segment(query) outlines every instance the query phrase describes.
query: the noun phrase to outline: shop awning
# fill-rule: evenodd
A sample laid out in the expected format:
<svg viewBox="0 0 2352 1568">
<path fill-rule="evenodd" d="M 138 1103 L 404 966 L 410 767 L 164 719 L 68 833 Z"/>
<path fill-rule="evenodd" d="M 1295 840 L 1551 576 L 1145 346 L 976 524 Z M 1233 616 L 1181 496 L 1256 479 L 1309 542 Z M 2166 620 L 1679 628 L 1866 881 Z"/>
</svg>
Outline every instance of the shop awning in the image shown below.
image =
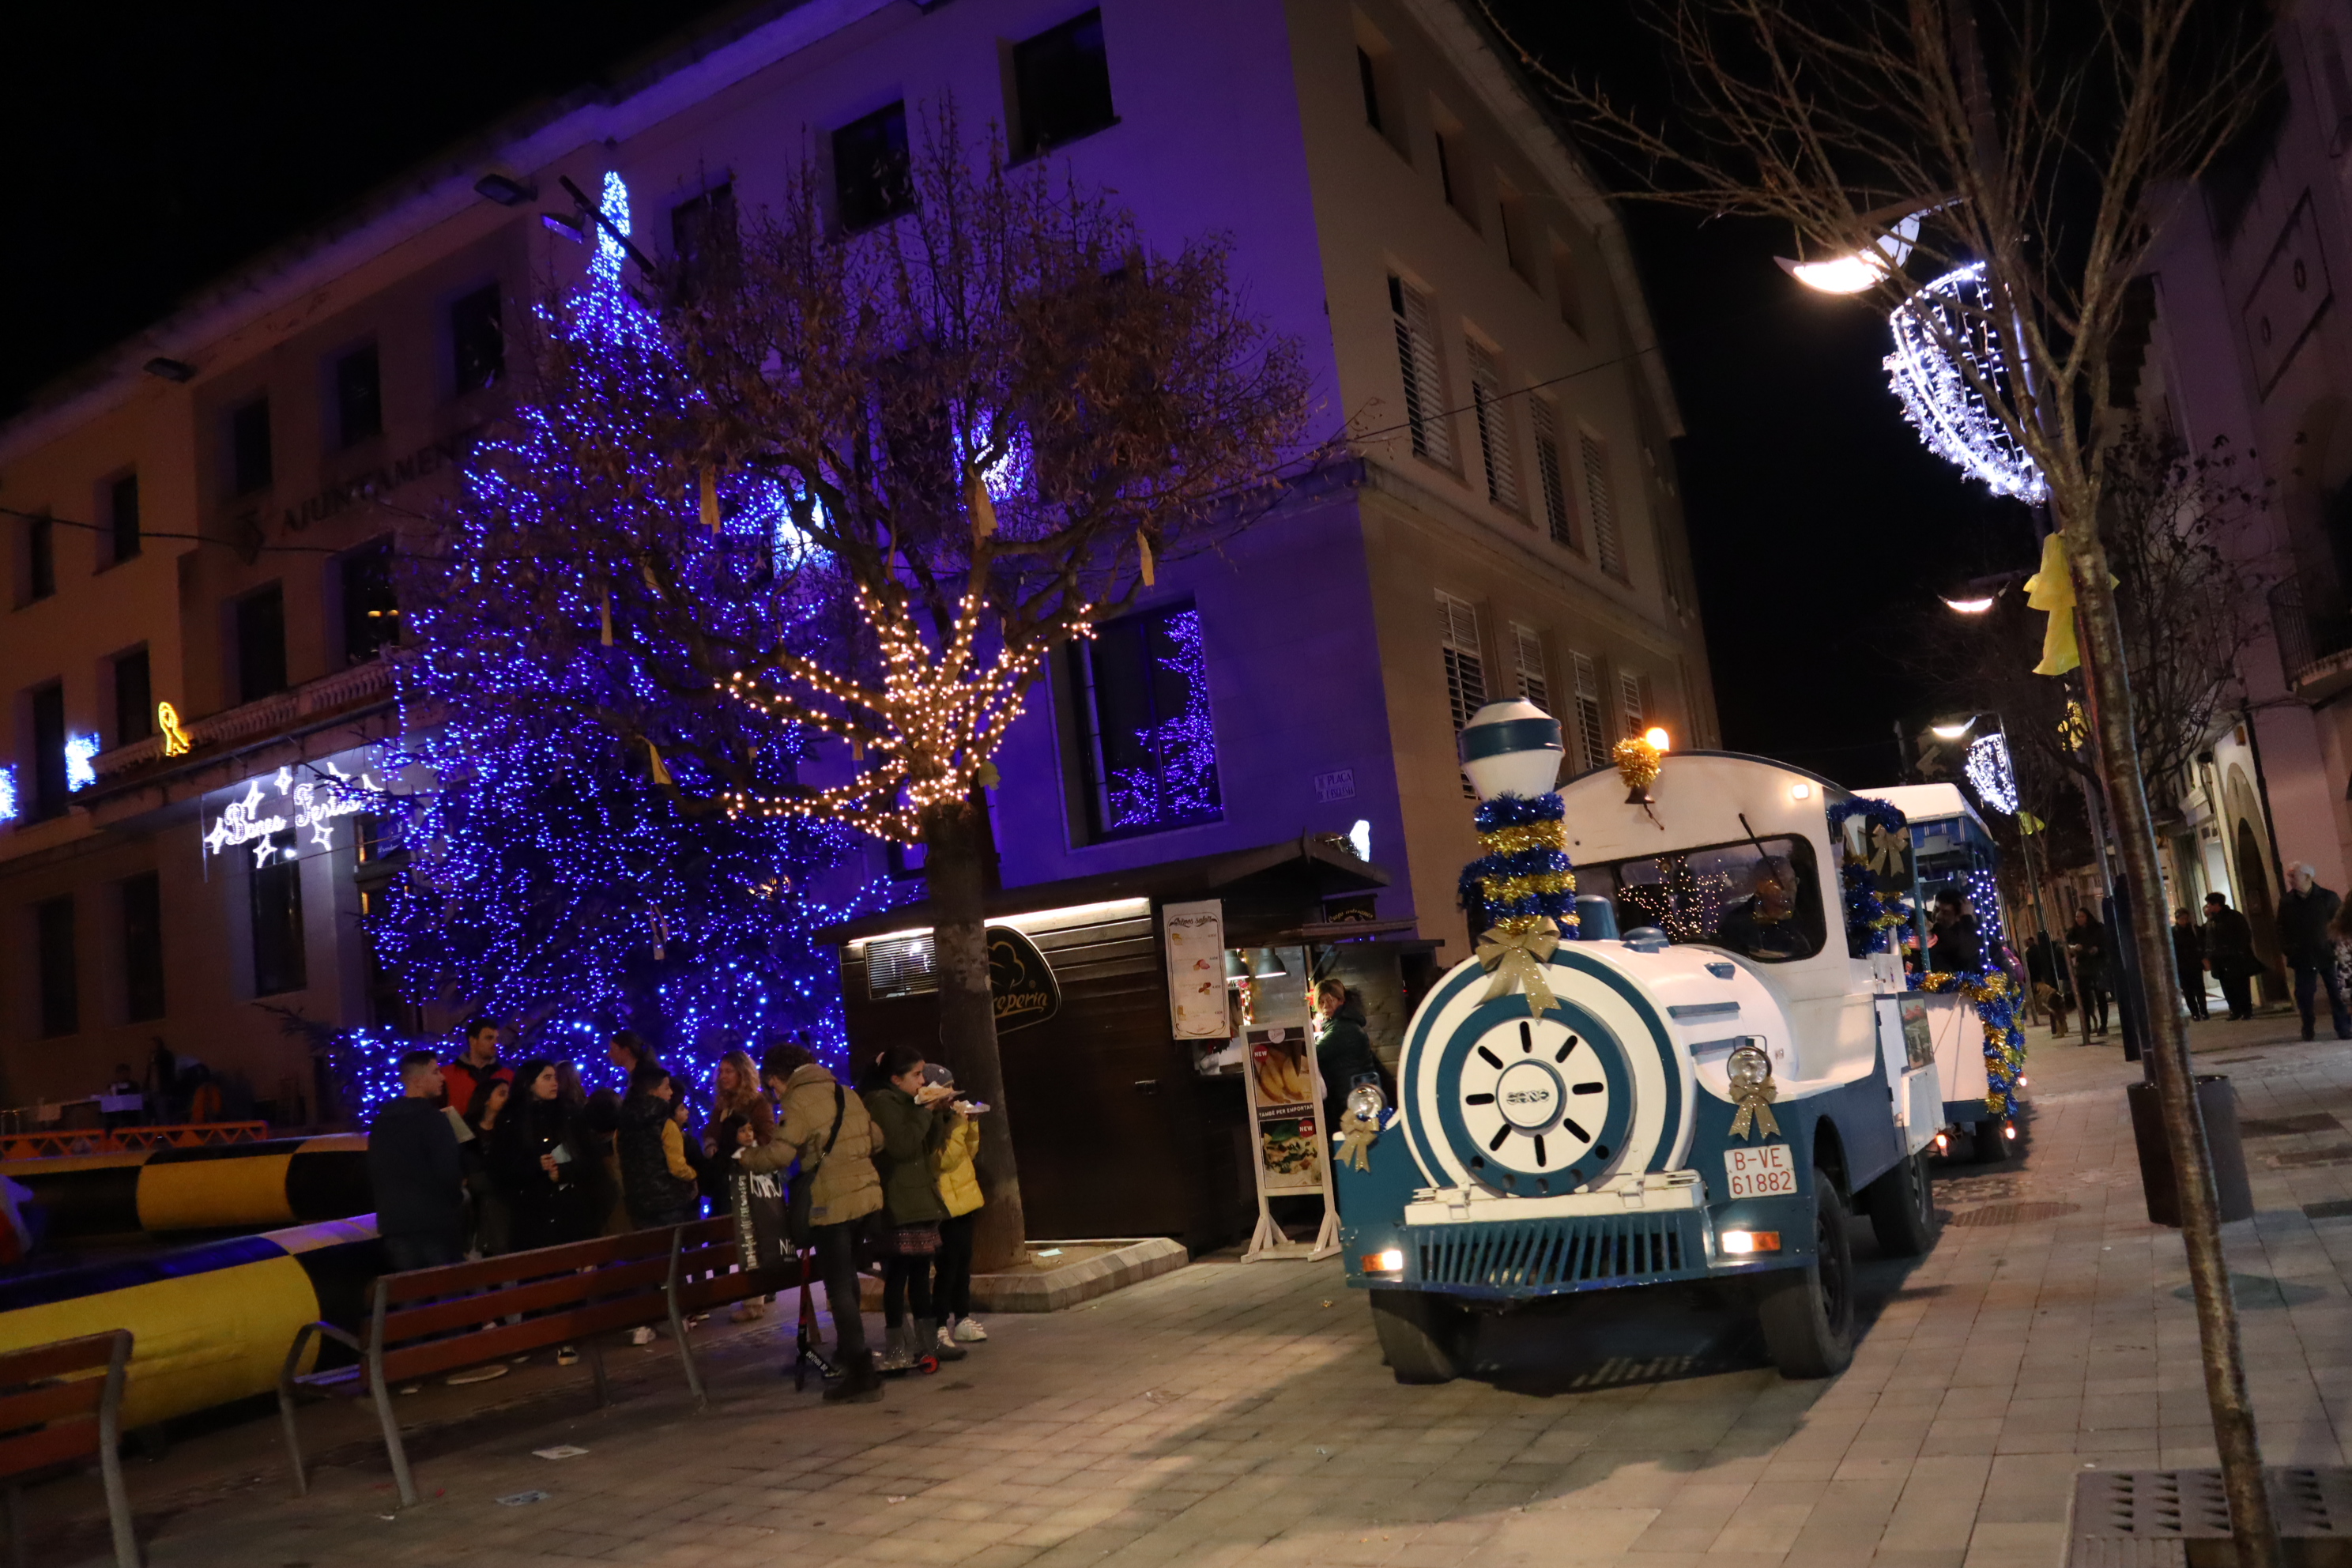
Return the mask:
<svg viewBox="0 0 2352 1568">
<path fill-rule="evenodd" d="M 1327 899 L 1366 892 L 1390 885 L 1389 872 L 1315 837 L 1304 837 L 1262 847 L 1162 862 L 1086 877 L 1007 888 L 983 900 L 987 919 L 1130 900 L 1160 902 L 1215 897 L 1228 900 L 1228 931 L 1252 924 L 1254 918 L 1296 929 L 1302 921 L 1305 908 Z M 936 922 L 935 903 L 924 899 L 816 931 L 816 941 L 842 945 L 877 934 L 923 929 Z"/>
</svg>

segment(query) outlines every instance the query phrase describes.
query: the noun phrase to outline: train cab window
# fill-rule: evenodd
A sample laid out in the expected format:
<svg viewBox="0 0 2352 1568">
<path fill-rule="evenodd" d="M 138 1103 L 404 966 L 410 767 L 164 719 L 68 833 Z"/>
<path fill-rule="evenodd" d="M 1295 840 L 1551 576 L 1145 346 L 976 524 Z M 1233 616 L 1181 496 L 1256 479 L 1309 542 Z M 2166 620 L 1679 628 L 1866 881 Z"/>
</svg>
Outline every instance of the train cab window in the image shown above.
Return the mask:
<svg viewBox="0 0 2352 1568">
<path fill-rule="evenodd" d="M 1671 942 L 1721 947 L 1762 963 L 1786 962 L 1813 957 L 1825 944 L 1826 924 L 1816 857 L 1810 842 L 1801 837 L 1778 837 L 1674 852 L 1660 856 L 1576 867 L 1579 891 L 1611 897 L 1622 932 L 1647 926 L 1662 930 Z"/>
</svg>

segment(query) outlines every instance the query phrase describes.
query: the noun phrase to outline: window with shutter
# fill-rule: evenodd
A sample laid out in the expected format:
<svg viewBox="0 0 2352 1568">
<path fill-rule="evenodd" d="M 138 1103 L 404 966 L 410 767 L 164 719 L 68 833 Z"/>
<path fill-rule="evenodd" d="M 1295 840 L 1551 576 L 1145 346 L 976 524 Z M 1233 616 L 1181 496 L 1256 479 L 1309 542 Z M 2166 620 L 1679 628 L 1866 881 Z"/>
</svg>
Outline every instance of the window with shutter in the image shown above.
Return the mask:
<svg viewBox="0 0 2352 1568">
<path fill-rule="evenodd" d="M 1583 769 L 1589 771 L 1607 765 L 1610 749 L 1605 731 L 1598 670 L 1594 660 L 1582 653 L 1572 654 L 1578 738 Z"/>
<path fill-rule="evenodd" d="M 1518 510 L 1518 490 L 1510 440 L 1507 405 L 1504 402 L 1501 376 L 1492 353 L 1472 339 L 1466 344 L 1471 376 L 1475 416 L 1480 440 L 1486 491 L 1490 501 L 1509 510 Z"/>
<path fill-rule="evenodd" d="M 1433 313 L 1427 297 L 1392 275 L 1388 281 L 1412 452 L 1434 463 L 1451 468 L 1454 459 L 1445 406 L 1441 362 L 1433 328 Z"/>
<path fill-rule="evenodd" d="M 1605 445 L 1594 436 L 1584 432 L 1580 438 L 1588 507 L 1599 564 L 1604 572 L 1622 579 L 1627 576 L 1618 517 L 1615 513 Z"/>
<path fill-rule="evenodd" d="M 1570 550 L 1581 551 L 1564 479 L 1558 430 L 1558 415 L 1549 400 L 1539 396 L 1529 400 L 1535 439 L 1535 463 L 1545 516 L 1552 541 Z"/>
<path fill-rule="evenodd" d="M 1540 635 L 1535 628 L 1514 623 L 1511 627 L 1515 668 L 1521 697 L 1548 713 L 1552 711 L 1546 675 Z"/>
<path fill-rule="evenodd" d="M 1642 735 L 1647 727 L 1641 677 L 1634 673 L 1620 670 L 1619 675 L 1620 698 L 1624 736 L 1631 737 Z"/>
<path fill-rule="evenodd" d="M 1468 603 L 1441 591 L 1437 595 L 1443 658 L 1453 730 L 1456 736 L 1487 700 L 1475 607 Z M 1465 798 L 1475 798 L 1476 794 L 1465 774 L 1463 784 Z"/>
</svg>

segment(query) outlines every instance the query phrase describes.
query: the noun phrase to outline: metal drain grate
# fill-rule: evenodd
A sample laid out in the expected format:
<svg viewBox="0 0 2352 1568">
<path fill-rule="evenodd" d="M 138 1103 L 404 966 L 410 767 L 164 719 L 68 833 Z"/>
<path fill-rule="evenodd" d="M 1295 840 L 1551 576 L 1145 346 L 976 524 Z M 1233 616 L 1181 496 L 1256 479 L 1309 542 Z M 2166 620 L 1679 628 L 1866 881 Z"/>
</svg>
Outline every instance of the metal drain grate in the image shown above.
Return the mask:
<svg viewBox="0 0 2352 1568">
<path fill-rule="evenodd" d="M 2270 1163 L 2280 1168 L 2333 1165 L 2352 1163 L 2352 1142 L 2268 1156 Z"/>
<path fill-rule="evenodd" d="M 1948 1222 L 1950 1226 L 1969 1227 L 1992 1227 L 2046 1221 L 2078 1212 L 2080 1205 L 2069 1203 L 2047 1201 L 2023 1201 L 1994 1204 L 1983 1207 L 1954 1214 Z"/>
<path fill-rule="evenodd" d="M 2092 1472 L 2080 1475 L 2076 1484 L 2068 1568 L 2236 1568 L 2228 1506 L 2218 1469 Z M 2330 1568 L 2352 1559 L 2352 1469 L 2273 1467 L 2264 1472 L 2289 1568 Z"/>
<path fill-rule="evenodd" d="M 2306 1217 L 2315 1220 L 2352 1216 L 2352 1199 L 2339 1199 L 2307 1203 L 2300 1205 Z"/>
</svg>

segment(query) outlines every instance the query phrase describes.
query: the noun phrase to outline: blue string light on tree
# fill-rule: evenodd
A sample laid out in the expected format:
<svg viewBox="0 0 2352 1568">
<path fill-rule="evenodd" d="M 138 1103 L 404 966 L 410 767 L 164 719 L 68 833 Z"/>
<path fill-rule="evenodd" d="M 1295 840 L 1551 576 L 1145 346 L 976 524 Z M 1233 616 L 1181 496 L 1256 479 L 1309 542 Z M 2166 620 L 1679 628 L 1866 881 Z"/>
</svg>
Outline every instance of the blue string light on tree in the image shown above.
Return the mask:
<svg viewBox="0 0 2352 1568">
<path fill-rule="evenodd" d="M 1184 610 L 1160 619 L 1157 628 L 1170 647 L 1153 660 L 1157 668 L 1183 687 L 1183 707 L 1173 716 L 1133 731 L 1136 747 L 1152 765 L 1117 769 L 1108 788 L 1112 826 L 1119 828 L 1150 827 L 1211 820 L 1221 811 L 1215 735 L 1210 709 L 1201 616 L 1194 610 Z"/>
</svg>

